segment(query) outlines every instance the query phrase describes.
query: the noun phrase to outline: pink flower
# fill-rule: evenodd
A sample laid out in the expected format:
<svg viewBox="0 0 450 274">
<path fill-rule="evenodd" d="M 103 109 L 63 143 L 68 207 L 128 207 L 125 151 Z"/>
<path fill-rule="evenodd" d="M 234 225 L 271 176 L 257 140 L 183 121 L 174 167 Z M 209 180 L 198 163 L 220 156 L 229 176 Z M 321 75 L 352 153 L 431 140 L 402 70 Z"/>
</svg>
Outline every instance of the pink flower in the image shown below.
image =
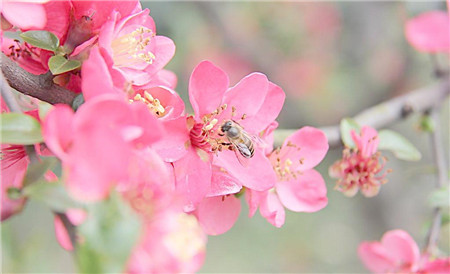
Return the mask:
<svg viewBox="0 0 450 274">
<path fill-rule="evenodd" d="M 268 157 L 277 176 L 277 180 L 273 189 L 263 192 L 251 190 L 246 190 L 246 198 L 250 208 L 249 217 L 253 216 L 259 206 L 261 215 L 267 219 L 272 224 L 277 227 L 281 227 L 284 223 L 285 219 L 285 212 L 284 208 L 297 212 L 315 212 L 323 208 L 327 205 L 328 200 L 326 196 L 327 190 L 322 176 L 316 171 L 313 168 L 322 161 L 328 150 L 328 142 L 326 137 L 322 131 L 311 127 L 303 127 L 286 139 L 282 147 L 277 149 L 270 153 Z"/>
<path fill-rule="evenodd" d="M 368 269 L 375 273 L 450 273 L 449 262 L 450 258 L 431 260 L 424 254 L 421 258 L 419 248 L 415 242 L 408 233 L 402 230 L 391 230 L 384 234 L 380 242 L 365 242 L 361 243 L 358 249 L 358 255 Z"/>
<path fill-rule="evenodd" d="M 443 11 L 429 11 L 409 20 L 406 25 L 405 32 L 406 37 L 409 43 L 418 50 L 424 52 L 429 52 L 433 53 L 440 52 L 445 52 L 449 53 L 450 47 L 450 28 L 449 15 Z"/>
<path fill-rule="evenodd" d="M 238 190 L 242 186 L 261 191 L 272 188 L 276 178 L 272 170 L 270 162 L 265 156 L 261 148 L 255 143 L 254 155 L 249 159 L 247 166 L 243 166 L 239 161 L 235 152 L 229 150 L 234 147 L 221 143 L 229 143 L 225 136 L 221 136 L 221 127 L 225 122 L 233 120 L 238 123 L 242 129 L 250 135 L 257 135 L 270 125 L 278 115 L 283 104 L 285 95 L 279 87 L 268 81 L 265 75 L 258 73 L 250 74 L 239 82 L 236 86 L 229 88 L 228 76 L 221 70 L 208 61 L 204 61 L 195 68 L 191 76 L 189 86 L 189 97 L 195 113 L 194 117 L 188 117 L 188 127 L 190 131 L 190 144 L 186 156 L 174 163 L 177 189 L 184 194 L 188 211 L 194 210 L 211 189 L 211 181 L 221 173 L 228 174 L 230 178 L 234 178 L 233 184 L 239 185 Z M 213 174 L 213 165 L 218 167 Z"/>
<path fill-rule="evenodd" d="M 329 169 L 330 177 L 337 178 L 336 189 L 351 197 L 355 195 L 360 188 L 362 194 L 367 197 L 371 197 L 377 195 L 381 185 L 387 182 L 385 178 L 386 174 L 389 170 L 379 175 L 385 164 L 386 160 L 377 150 L 379 141 L 377 131 L 370 127 L 365 126 L 361 130 L 360 136 L 353 131 L 351 133 L 352 138 L 356 145 L 355 149 L 345 148 L 343 152 L 343 158 L 335 162 Z"/>
<path fill-rule="evenodd" d="M 181 213 L 168 212 L 159 218 L 150 223 L 146 224 L 145 229 L 138 244 L 133 251 L 128 262 L 127 273 L 190 273 L 198 271 L 203 263 L 205 256 L 205 249 L 207 238 L 194 216 Z"/>
<path fill-rule="evenodd" d="M 129 179 L 130 171 L 134 166 L 133 158 L 136 150 L 147 148 L 161 137 L 163 133 L 161 125 L 143 104 L 130 104 L 112 95 L 105 95 L 92 99 L 81 106 L 75 115 L 67 105 L 57 105 L 53 110 L 49 112 L 44 123 L 44 136 L 46 143 L 53 153 L 61 159 L 67 180 L 67 186 L 71 194 L 78 199 L 94 201 L 104 198 L 108 195 L 110 188 L 121 182 Z"/>
<path fill-rule="evenodd" d="M 162 36 L 157 36 L 154 21 L 149 15 L 149 10 L 146 9 L 137 13 L 121 18 L 118 12 L 112 12 L 110 19 L 102 27 L 99 34 L 99 47 L 103 48 L 111 58 L 113 63 L 113 69 L 122 74 L 128 82 L 139 86 L 148 84 L 157 73 L 168 63 L 175 53 L 175 45 L 169 38 Z"/>
</svg>

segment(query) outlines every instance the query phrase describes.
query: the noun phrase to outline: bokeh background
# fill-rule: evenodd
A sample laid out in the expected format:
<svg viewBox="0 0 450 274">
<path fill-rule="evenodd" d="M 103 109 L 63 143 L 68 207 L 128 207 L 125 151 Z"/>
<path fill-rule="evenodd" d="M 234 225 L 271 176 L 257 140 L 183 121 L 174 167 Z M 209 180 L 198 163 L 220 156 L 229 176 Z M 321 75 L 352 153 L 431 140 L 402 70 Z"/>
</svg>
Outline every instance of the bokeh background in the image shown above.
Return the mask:
<svg viewBox="0 0 450 274">
<path fill-rule="evenodd" d="M 343 117 L 353 116 L 363 109 L 413 89 L 422 87 L 434 82 L 430 56 L 416 51 L 408 44 L 404 36 L 404 26 L 407 19 L 429 10 L 446 8 L 445 1 L 427 2 L 273 2 L 143 2 L 144 7 L 150 8 L 159 34 L 172 38 L 177 46 L 176 55 L 167 67 L 178 75 L 178 91 L 188 103 L 187 84 L 191 71 L 202 60 L 208 59 L 224 69 L 234 84 L 250 72 L 259 71 L 268 75 L 269 79 L 282 87 L 287 95 L 285 106 L 278 120 L 281 128 L 295 129 L 307 125 L 318 127 L 338 124 Z M 206 261 L 200 272 L 323 272 L 360 273 L 366 271 L 358 259 L 356 250 L 360 242 L 366 240 L 379 240 L 384 232 L 391 229 L 403 229 L 408 231 L 422 247 L 433 212 L 427 201 L 436 181 L 430 147 L 430 136 L 418 130 L 420 115 L 414 115 L 390 127 L 411 140 L 423 154 L 422 160 L 414 163 L 398 161 L 389 153 L 384 154 L 389 158 L 387 166 L 394 171 L 388 175 L 389 182 L 383 186 L 379 195 L 373 198 L 364 198 L 360 194 L 351 199 L 334 190 L 334 181 L 328 177 L 328 167 L 341 156 L 341 149 L 331 150 L 318 168 L 327 182 L 329 203 L 324 210 L 312 214 L 287 212 L 285 225 L 279 229 L 273 227 L 258 214 L 249 220 L 246 204 L 236 225 L 226 234 L 209 238 Z M 2 224 L 2 269 L 4 273 L 21 272 L 76 272 L 72 255 L 61 248 L 55 240 L 52 215 L 45 206 L 33 202 L 28 204 L 23 212 Z M 449 103 L 447 99 L 441 111 L 444 148 L 449 152 Z M 445 225 L 441 233 L 440 248 L 448 254 L 450 250 L 449 225 Z M 448 68 L 448 56 L 438 56 L 439 65 Z"/>
</svg>

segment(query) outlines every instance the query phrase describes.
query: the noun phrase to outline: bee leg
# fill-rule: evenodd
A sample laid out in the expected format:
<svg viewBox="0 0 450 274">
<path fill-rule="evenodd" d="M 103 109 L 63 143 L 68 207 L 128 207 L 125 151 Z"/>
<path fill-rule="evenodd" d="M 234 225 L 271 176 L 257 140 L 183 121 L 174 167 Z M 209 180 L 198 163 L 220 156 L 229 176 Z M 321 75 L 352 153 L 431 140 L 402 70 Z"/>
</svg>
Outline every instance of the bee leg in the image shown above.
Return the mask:
<svg viewBox="0 0 450 274">
<path fill-rule="evenodd" d="M 226 135 L 222 133 L 218 133 L 218 135 L 222 137 Z"/>
<path fill-rule="evenodd" d="M 227 146 L 231 146 L 232 144 L 233 143 L 228 143 L 223 142 L 219 143 L 220 145 Z"/>
</svg>

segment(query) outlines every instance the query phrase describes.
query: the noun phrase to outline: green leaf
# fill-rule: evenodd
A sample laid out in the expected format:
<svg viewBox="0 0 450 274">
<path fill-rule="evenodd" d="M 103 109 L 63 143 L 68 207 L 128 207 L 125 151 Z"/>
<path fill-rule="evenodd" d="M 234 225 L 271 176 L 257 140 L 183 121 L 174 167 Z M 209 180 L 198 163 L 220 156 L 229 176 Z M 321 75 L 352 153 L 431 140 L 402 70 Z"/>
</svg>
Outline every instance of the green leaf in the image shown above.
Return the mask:
<svg viewBox="0 0 450 274">
<path fill-rule="evenodd" d="M 48 64 L 49 68 L 53 75 L 61 74 L 78 68 L 81 66 L 81 62 L 77 60 L 69 60 L 62 56 L 53 56 L 49 59 Z"/>
<path fill-rule="evenodd" d="M 22 192 L 26 196 L 32 199 L 43 203 L 50 207 L 53 211 L 64 212 L 68 209 L 73 208 L 80 208 L 82 205 L 70 198 L 65 188 L 62 183 L 58 182 L 49 182 L 42 180 L 25 187 Z"/>
<path fill-rule="evenodd" d="M 77 252 L 79 269 L 81 273 L 120 273 L 124 271 L 124 268 L 132 249 L 138 238 L 141 225 L 137 216 L 131 209 L 116 193 L 112 193 L 109 199 L 92 205 L 87 208 L 89 217 L 83 224 L 79 226 L 79 233 L 85 240 L 79 247 Z"/>
<path fill-rule="evenodd" d="M 43 121 L 48 113 L 53 107 L 54 106 L 48 103 L 43 101 L 40 101 L 38 105 L 39 117 L 41 121 Z"/>
<path fill-rule="evenodd" d="M 48 170 L 56 164 L 57 160 L 57 159 L 52 157 L 50 158 L 41 158 L 41 161 L 36 162 L 29 165 L 27 169 L 27 172 L 24 179 L 23 184 L 25 186 L 27 186 L 41 179 Z"/>
<path fill-rule="evenodd" d="M 401 135 L 391 130 L 382 130 L 378 132 L 379 140 L 380 140 L 378 148 L 380 150 L 388 150 L 394 153 L 395 156 L 399 159 L 409 161 L 417 161 L 421 159 L 421 154 L 414 146 L 414 145 Z"/>
<path fill-rule="evenodd" d="M 431 115 L 424 115 L 420 118 L 420 122 L 419 127 L 422 131 L 427 132 L 433 132 L 436 126 L 434 120 L 429 116 Z"/>
<path fill-rule="evenodd" d="M 450 191 L 449 186 L 445 186 L 432 192 L 428 200 L 430 206 L 433 207 L 448 207 L 450 206 L 449 195 Z"/>
<path fill-rule="evenodd" d="M 341 120 L 340 125 L 340 132 L 342 141 L 344 145 L 351 148 L 355 148 L 356 146 L 351 136 L 351 130 L 353 130 L 357 133 L 361 132 L 360 131 L 360 127 L 358 123 L 354 120 L 350 118 L 345 118 Z"/>
<path fill-rule="evenodd" d="M 25 114 L 19 113 L 4 113 L 0 115 L 1 121 L 1 144 L 21 144 L 26 145 L 38 143 L 42 142 L 43 140 L 40 123 L 33 117 Z"/>
<path fill-rule="evenodd" d="M 55 52 L 58 48 L 60 44 L 58 37 L 49 31 L 36 30 L 34 31 L 28 31 L 20 34 L 20 35 L 24 40 L 26 42 L 36 47 L 47 50 Z"/>
</svg>

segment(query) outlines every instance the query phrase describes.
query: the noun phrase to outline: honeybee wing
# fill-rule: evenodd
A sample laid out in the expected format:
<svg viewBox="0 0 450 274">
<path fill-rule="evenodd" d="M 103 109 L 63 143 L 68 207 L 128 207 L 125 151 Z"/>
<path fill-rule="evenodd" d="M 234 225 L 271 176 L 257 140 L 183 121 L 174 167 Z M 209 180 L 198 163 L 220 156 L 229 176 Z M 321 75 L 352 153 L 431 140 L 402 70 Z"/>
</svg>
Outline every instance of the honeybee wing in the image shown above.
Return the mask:
<svg viewBox="0 0 450 274">
<path fill-rule="evenodd" d="M 240 138 L 234 139 L 229 139 L 230 142 L 233 146 L 233 150 L 239 162 L 242 166 L 246 167 L 249 165 L 249 161 L 252 155 L 251 151 L 250 150 L 245 143 L 247 142 L 245 141 L 247 140 L 243 139 L 248 137 L 241 136 Z"/>
</svg>

